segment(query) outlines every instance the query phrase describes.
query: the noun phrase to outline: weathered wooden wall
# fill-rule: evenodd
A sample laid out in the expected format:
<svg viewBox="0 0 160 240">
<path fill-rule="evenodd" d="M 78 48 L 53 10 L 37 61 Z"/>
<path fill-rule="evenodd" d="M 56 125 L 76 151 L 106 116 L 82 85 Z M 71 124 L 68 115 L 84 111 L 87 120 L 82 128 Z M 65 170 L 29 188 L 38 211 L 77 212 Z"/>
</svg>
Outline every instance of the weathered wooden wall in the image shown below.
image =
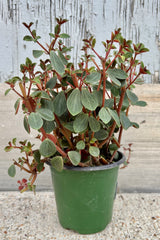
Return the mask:
<svg viewBox="0 0 160 240">
<path fill-rule="evenodd" d="M 74 48 L 72 55 L 76 62 L 81 45 L 81 39 L 91 34 L 96 35 L 98 43 L 110 36 L 110 32 L 120 26 L 124 35 L 136 42 L 143 42 L 150 49 L 149 53 L 144 54 L 143 60 L 153 74 L 145 79 L 147 83 L 156 82 L 160 82 L 159 72 L 160 72 L 160 0 L 86 0 L 0 0 L 0 80 L 1 83 L 13 75 L 18 75 L 19 65 L 25 61 L 26 56 L 31 56 L 31 51 L 34 47 L 32 43 L 23 42 L 23 37 L 26 33 L 26 30 L 22 24 L 22 22 L 35 22 L 35 27 L 43 38 L 44 42 L 50 41 L 48 33 L 52 32 L 55 22 L 55 18 L 60 16 L 69 19 L 69 22 L 66 24 L 65 29 L 71 36 L 71 44 L 76 47 Z M 97 44 L 97 48 L 102 51 L 100 44 Z"/>
</svg>

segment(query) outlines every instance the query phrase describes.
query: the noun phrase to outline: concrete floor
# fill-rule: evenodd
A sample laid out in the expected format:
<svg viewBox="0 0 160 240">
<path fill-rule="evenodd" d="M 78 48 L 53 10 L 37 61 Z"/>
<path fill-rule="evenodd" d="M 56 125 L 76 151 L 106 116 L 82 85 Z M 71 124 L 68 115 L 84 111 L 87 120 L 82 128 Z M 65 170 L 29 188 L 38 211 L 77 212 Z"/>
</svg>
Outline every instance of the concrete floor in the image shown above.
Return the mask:
<svg viewBox="0 0 160 240">
<path fill-rule="evenodd" d="M 35 197 L 30 191 L 23 194 L 16 192 L 0 192 L 0 240 L 50 240 L 54 239 L 61 240 L 135 240 L 160 240 L 160 194 L 118 194 L 115 201 L 112 221 L 105 230 L 99 233 L 88 235 L 81 235 L 70 230 L 63 229 L 60 225 L 57 216 L 54 194 L 51 192 L 38 192 Z"/>
</svg>

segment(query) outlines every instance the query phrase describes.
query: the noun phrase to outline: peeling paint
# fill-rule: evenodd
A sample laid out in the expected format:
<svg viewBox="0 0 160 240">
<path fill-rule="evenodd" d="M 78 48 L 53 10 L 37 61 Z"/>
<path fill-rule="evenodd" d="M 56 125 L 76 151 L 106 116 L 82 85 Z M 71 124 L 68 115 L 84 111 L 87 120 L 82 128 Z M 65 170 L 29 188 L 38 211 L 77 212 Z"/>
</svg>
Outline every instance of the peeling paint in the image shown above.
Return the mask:
<svg viewBox="0 0 160 240">
<path fill-rule="evenodd" d="M 0 50 L 0 55 L 5 57 L 0 63 L 0 81 L 5 81 L 11 74 L 18 74 L 19 64 L 24 61 L 26 55 L 30 56 L 33 46 L 32 44 L 24 43 L 22 39 L 26 32 L 21 23 L 24 22 L 34 22 L 39 35 L 41 35 L 44 42 L 48 42 L 50 38 L 47 33 L 54 31 L 55 21 L 56 16 L 66 18 L 70 21 L 61 29 L 71 35 L 71 39 L 66 39 L 64 44 L 70 44 L 75 47 L 71 54 L 76 65 L 80 51 L 82 46 L 81 39 L 85 38 L 91 35 L 96 35 L 97 40 L 97 44 L 96 46 L 101 53 L 102 48 L 101 47 L 100 42 L 110 36 L 110 32 L 117 28 L 121 27 L 123 35 L 127 38 L 131 39 L 135 42 L 144 42 L 146 46 L 150 49 L 150 53 L 146 53 L 143 59 L 152 72 L 152 76 L 146 77 L 146 82 L 150 82 L 157 77 L 152 77 L 160 71 L 160 0 L 105 0 L 52 0 L 0 0 L 0 23 L 1 35 L 0 42 L 2 47 Z M 7 59 L 7 63 L 4 67 L 4 59 Z M 7 55 L 8 54 L 11 61 L 8 61 Z"/>
</svg>

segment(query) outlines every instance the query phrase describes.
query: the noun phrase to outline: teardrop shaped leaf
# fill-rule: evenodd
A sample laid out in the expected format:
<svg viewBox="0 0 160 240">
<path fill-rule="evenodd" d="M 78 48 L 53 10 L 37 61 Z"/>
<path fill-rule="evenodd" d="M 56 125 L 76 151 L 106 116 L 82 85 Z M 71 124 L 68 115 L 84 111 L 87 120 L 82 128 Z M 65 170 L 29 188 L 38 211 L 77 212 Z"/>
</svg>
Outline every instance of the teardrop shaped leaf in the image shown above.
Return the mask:
<svg viewBox="0 0 160 240">
<path fill-rule="evenodd" d="M 60 38 L 70 38 L 70 35 L 66 34 L 67 33 L 62 33 L 61 35 L 60 33 Z"/>
<path fill-rule="evenodd" d="M 37 164 L 37 168 L 36 166 L 38 172 L 41 172 L 42 171 L 44 167 L 44 163 L 42 162 L 41 162 Z"/>
<path fill-rule="evenodd" d="M 139 128 L 139 124 L 135 122 L 131 122 L 131 124 L 134 128 L 138 129 Z"/>
<path fill-rule="evenodd" d="M 43 53 L 43 51 L 41 50 L 33 50 L 33 55 L 35 58 L 39 58 Z"/>
<path fill-rule="evenodd" d="M 98 106 L 102 106 L 103 94 L 103 90 L 100 89 L 99 91 L 95 90 L 93 91 L 93 95 L 96 100 L 98 104 Z"/>
<path fill-rule="evenodd" d="M 95 138 L 98 140 L 103 140 L 107 138 L 108 136 L 108 132 L 104 129 L 100 129 L 99 131 L 94 134 Z"/>
<path fill-rule="evenodd" d="M 85 142 L 82 140 L 81 140 L 77 142 L 76 147 L 78 150 L 81 150 L 85 148 Z"/>
<path fill-rule="evenodd" d="M 41 99 L 40 104 L 41 102 L 41 108 L 50 109 L 53 113 L 54 111 L 54 107 L 53 100 L 49 99 L 51 100 L 47 99 Z"/>
<path fill-rule="evenodd" d="M 94 146 L 90 146 L 89 149 L 90 156 L 91 155 L 95 157 L 98 157 L 100 153 L 100 152 L 99 148 Z"/>
<path fill-rule="evenodd" d="M 63 163 L 63 158 L 60 156 L 56 156 L 52 158 L 51 161 L 51 165 L 59 172 L 61 172 L 63 169 L 64 161 Z"/>
<path fill-rule="evenodd" d="M 67 122 L 63 124 L 64 127 L 72 132 L 74 132 L 73 123 L 73 121 L 69 122 Z"/>
<path fill-rule="evenodd" d="M 116 86 L 120 87 L 121 85 L 120 81 L 116 78 L 114 71 L 116 69 L 108 69 L 107 72 L 109 76 L 109 77 Z"/>
<path fill-rule="evenodd" d="M 46 84 L 46 88 L 54 89 L 53 88 L 55 87 L 57 80 L 57 78 L 55 77 L 54 77 L 50 78 L 50 79 Z"/>
<path fill-rule="evenodd" d="M 97 121 L 95 117 L 91 116 L 89 118 L 89 123 L 90 129 L 94 132 L 98 132 L 100 130 L 101 126 L 99 122 Z"/>
<path fill-rule="evenodd" d="M 15 110 L 15 114 L 17 114 L 19 109 L 20 104 L 20 100 L 22 99 L 18 98 L 14 105 Z"/>
<path fill-rule="evenodd" d="M 5 91 L 5 97 L 11 90 L 11 88 L 10 88 Z"/>
<path fill-rule="evenodd" d="M 31 36 L 27 35 L 25 36 L 24 36 L 23 40 L 26 41 L 34 41 L 34 40 Z"/>
<path fill-rule="evenodd" d="M 41 91 L 41 98 L 50 100 L 50 97 L 47 92 L 43 91 Z"/>
<path fill-rule="evenodd" d="M 78 133 L 82 132 L 86 130 L 88 126 L 88 115 L 83 113 L 81 114 L 80 114 L 77 116 L 76 117 L 73 123 L 73 127 L 75 132 Z"/>
<path fill-rule="evenodd" d="M 40 154 L 45 157 L 50 157 L 55 154 L 56 150 L 55 144 L 49 139 L 47 138 L 41 143 L 40 148 Z"/>
<path fill-rule="evenodd" d="M 73 165 L 76 166 L 80 163 L 81 159 L 81 154 L 80 156 L 79 152 L 75 151 L 69 151 L 68 154 L 68 156 Z"/>
<path fill-rule="evenodd" d="M 99 116 L 102 121 L 106 124 L 111 120 L 111 117 L 108 111 L 103 107 L 102 107 L 99 112 Z"/>
<path fill-rule="evenodd" d="M 30 128 L 27 116 L 24 116 L 24 121 L 23 122 L 25 130 L 30 134 Z"/>
<path fill-rule="evenodd" d="M 122 125 L 125 130 L 127 130 L 131 125 L 132 127 L 132 125 L 129 119 L 124 112 L 121 112 L 120 115 L 120 120 Z"/>
<path fill-rule="evenodd" d="M 39 114 L 39 113 L 32 112 L 29 116 L 28 118 L 28 122 L 29 124 L 32 128 L 37 130 L 41 128 L 43 124 L 43 121 L 40 115 Z"/>
<path fill-rule="evenodd" d="M 40 163 L 40 161 L 41 155 L 39 150 L 35 150 L 37 151 L 34 151 L 33 155 L 36 162 L 39 163 Z"/>
<path fill-rule="evenodd" d="M 97 100 L 95 99 L 93 94 L 88 91 L 88 89 L 83 88 L 82 91 L 81 99 L 83 106 L 89 110 L 93 111 L 97 108 L 98 104 Z"/>
<path fill-rule="evenodd" d="M 134 104 L 132 104 L 138 106 L 143 107 L 147 106 L 147 103 L 144 101 L 138 101 Z"/>
<path fill-rule="evenodd" d="M 108 111 L 111 116 L 115 121 L 118 127 L 120 127 L 121 123 L 120 125 L 120 120 L 118 115 L 116 111 L 114 110 L 109 109 L 111 108 L 107 108 Z"/>
<path fill-rule="evenodd" d="M 54 111 L 57 116 L 62 116 L 67 110 L 66 98 L 64 92 L 62 91 L 63 92 L 59 92 L 57 96 L 55 98 L 53 103 L 54 105 Z"/>
<path fill-rule="evenodd" d="M 138 100 L 138 98 L 136 94 L 131 91 L 132 90 L 127 89 L 126 93 L 131 102 L 131 104 L 135 104 Z"/>
<path fill-rule="evenodd" d="M 55 70 L 60 74 L 64 74 L 65 70 L 65 68 L 63 62 L 61 60 L 54 51 L 51 51 L 50 54 L 51 63 Z"/>
<path fill-rule="evenodd" d="M 54 115 L 52 111 L 48 109 L 44 108 L 40 108 L 38 109 L 37 110 L 37 111 L 42 118 L 48 121 L 53 121 L 54 119 Z"/>
<path fill-rule="evenodd" d="M 58 55 L 65 66 L 66 64 L 67 66 L 68 62 L 64 56 L 61 51 L 58 50 Z"/>
<path fill-rule="evenodd" d="M 89 75 L 87 75 L 86 80 L 85 79 L 86 83 L 93 85 L 98 85 L 99 82 L 101 78 L 101 74 L 98 72 L 93 72 Z"/>
<path fill-rule="evenodd" d="M 50 133 L 55 129 L 55 125 L 54 121 L 48 121 L 44 120 L 43 123 L 43 129 L 44 129 L 46 133 Z"/>
<path fill-rule="evenodd" d="M 10 177 L 14 177 L 16 174 L 16 169 L 14 164 L 12 164 L 8 169 L 8 174 Z"/>
<path fill-rule="evenodd" d="M 78 114 L 82 111 L 82 106 L 83 108 L 81 101 L 81 96 L 80 91 L 77 87 L 76 89 L 74 89 L 70 95 L 67 100 L 67 107 L 69 112 L 74 116 Z"/>
</svg>

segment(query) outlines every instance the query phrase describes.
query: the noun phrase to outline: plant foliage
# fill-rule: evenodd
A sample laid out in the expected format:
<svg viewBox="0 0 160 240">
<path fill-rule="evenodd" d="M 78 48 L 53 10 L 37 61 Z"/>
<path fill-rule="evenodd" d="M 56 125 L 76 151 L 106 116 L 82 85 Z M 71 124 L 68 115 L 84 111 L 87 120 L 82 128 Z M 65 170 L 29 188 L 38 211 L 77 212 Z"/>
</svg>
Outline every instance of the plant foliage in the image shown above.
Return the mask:
<svg viewBox="0 0 160 240">
<path fill-rule="evenodd" d="M 119 28 L 111 34 L 111 38 L 102 43 L 104 46 L 104 53 L 102 57 L 95 49 L 96 43 L 96 39 L 92 36 L 88 39 L 83 40 L 84 43 L 82 49 L 84 53 L 77 67 L 70 61 L 70 52 L 73 47 L 67 47 L 63 41 L 70 36 L 65 33 L 61 33 L 61 26 L 68 20 L 59 18 L 57 21 L 54 32 L 49 34 L 51 39 L 50 43 L 46 45 L 40 43 L 40 38 L 34 29 L 32 30 L 33 23 L 28 24 L 24 23 L 30 34 L 25 36 L 24 40 L 38 45 L 42 50 L 33 50 L 33 56 L 40 61 L 36 64 L 27 57 L 25 63 L 20 65 L 21 78 L 16 76 L 10 79 L 6 82 L 10 87 L 5 93 L 6 96 L 11 90 L 18 94 L 18 99 L 14 105 L 16 114 L 17 114 L 21 105 L 24 115 L 24 128 L 30 134 L 33 128 L 39 135 L 35 137 L 41 141 L 39 149 L 35 149 L 33 145 L 29 142 L 25 141 L 20 141 L 18 145 L 15 140 L 9 143 L 5 150 L 19 149 L 23 156 L 13 163 L 8 171 L 9 175 L 13 177 L 16 173 L 15 169 L 15 165 L 27 172 L 31 175 L 28 184 L 24 178 L 20 186 L 21 191 L 36 189 L 34 183 L 38 174 L 44 170 L 44 163 L 50 161 L 50 164 L 58 171 L 62 171 L 64 165 L 87 167 L 113 163 L 118 156 L 117 151 L 121 143 L 121 138 L 123 131 L 131 127 L 139 128 L 138 124 L 131 121 L 128 115 L 131 105 L 143 107 L 147 105 L 144 101 L 140 101 L 133 90 L 137 84 L 141 84 L 144 82 L 139 78 L 144 74 L 150 73 L 137 56 L 149 50 L 141 43 L 132 45 L 132 41 L 124 39 Z M 36 70 L 36 65 L 40 68 Z"/>
</svg>

